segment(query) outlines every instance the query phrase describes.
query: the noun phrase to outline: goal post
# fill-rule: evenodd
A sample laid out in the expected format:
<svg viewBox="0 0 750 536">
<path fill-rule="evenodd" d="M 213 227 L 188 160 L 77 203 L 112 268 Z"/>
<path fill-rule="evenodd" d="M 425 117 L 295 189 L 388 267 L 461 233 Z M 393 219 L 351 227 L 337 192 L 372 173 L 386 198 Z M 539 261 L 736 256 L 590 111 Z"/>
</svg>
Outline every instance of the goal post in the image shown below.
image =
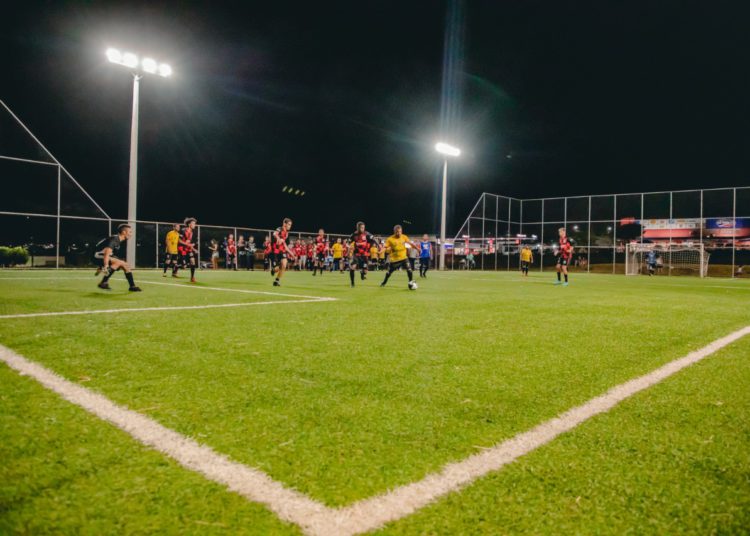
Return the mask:
<svg viewBox="0 0 750 536">
<path fill-rule="evenodd" d="M 625 275 L 657 275 L 661 274 L 676 275 L 690 275 L 702 277 L 706 277 L 710 254 L 706 252 L 703 244 L 687 245 L 683 244 L 661 245 L 649 243 L 629 243 L 626 248 Z"/>
</svg>

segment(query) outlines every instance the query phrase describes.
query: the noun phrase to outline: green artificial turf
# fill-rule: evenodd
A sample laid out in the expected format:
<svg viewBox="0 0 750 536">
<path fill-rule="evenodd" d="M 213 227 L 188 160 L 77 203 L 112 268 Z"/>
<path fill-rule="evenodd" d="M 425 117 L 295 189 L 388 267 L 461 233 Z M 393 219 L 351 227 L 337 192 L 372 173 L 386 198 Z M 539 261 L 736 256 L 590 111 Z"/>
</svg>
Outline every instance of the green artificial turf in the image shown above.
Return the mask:
<svg viewBox="0 0 750 536">
<path fill-rule="evenodd" d="M 382 273 L 373 273 L 351 290 L 347 275 L 292 273 L 276 291 L 266 273 L 199 272 L 199 285 L 337 298 L 331 302 L 259 305 L 236 308 L 9 319 L 0 319 L 0 342 L 66 377 L 152 418 L 331 506 L 340 506 L 418 479 L 444 465 L 502 441 L 596 395 L 750 323 L 750 284 L 734 281 L 589 275 L 573 275 L 570 287 L 552 286 L 552 274 L 533 274 L 525 281 L 516 274 L 471 272 L 431 273 L 415 293 L 406 289 L 406 274 L 396 272 L 386 288 L 378 288 Z M 59 280 L 8 280 L 29 272 L 0 272 L 0 314 L 54 311 L 239 303 L 295 299 L 261 294 L 242 294 L 151 284 L 164 281 L 157 272 L 140 272 L 135 275 L 145 292 L 127 293 L 124 280 L 115 275 L 112 293 L 100 292 L 84 272 L 62 272 Z M 472 518 L 463 527 L 450 506 L 442 525 L 424 513 L 395 524 L 412 533 L 459 532 L 477 524 Z M 30 458 L 28 468 L 9 481 L 33 482 L 37 472 L 54 474 L 39 454 Z M 1 414 L 3 444 L 22 434 L 17 419 Z M 3 388 L 13 404 L 35 407 L 34 396 Z M 619 430 L 614 423 L 596 448 L 601 457 L 613 448 L 607 437 Z M 547 524 L 519 526 L 518 531 L 553 532 Z M 500 520 L 484 525 L 480 532 L 507 531 Z M 637 530 L 638 517 L 623 516 L 621 527 Z M 484 485 L 483 481 L 444 502 L 454 502 Z M 10 518 L 24 518 L 22 511 L 0 504 Z M 152 472 L 146 455 L 136 468 L 146 474 Z M 596 524 L 580 526 L 580 532 L 596 532 Z M 634 471 L 632 487 L 639 488 L 639 474 Z M 529 519 L 541 517 L 532 507 Z M 487 479 L 503 478 L 507 470 Z M 452 517 L 460 524 L 449 529 Z"/>
</svg>

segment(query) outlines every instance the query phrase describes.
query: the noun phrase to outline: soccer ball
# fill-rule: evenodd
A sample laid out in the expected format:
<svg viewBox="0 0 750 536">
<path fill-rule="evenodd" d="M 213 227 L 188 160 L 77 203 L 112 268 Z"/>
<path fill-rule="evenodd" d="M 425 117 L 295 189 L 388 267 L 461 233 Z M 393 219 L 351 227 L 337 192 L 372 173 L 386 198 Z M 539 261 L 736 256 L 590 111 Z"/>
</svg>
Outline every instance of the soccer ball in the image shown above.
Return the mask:
<svg viewBox="0 0 750 536">
<path fill-rule="evenodd" d="M 418 286 L 416 281 L 410 281 L 408 284 L 408 288 L 411 290 L 415 290 L 419 287 Z"/>
</svg>

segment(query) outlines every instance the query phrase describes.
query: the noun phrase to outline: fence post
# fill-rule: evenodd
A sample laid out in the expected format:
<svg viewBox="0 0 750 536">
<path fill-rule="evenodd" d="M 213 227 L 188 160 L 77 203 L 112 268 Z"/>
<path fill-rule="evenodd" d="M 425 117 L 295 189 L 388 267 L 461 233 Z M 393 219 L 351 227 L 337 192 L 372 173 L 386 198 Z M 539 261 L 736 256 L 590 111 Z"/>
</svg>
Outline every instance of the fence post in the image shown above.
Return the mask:
<svg viewBox="0 0 750 536">
<path fill-rule="evenodd" d="M 196 268 L 200 269 L 201 263 L 200 259 L 201 245 L 201 227 L 197 225 L 197 266 Z"/>
<path fill-rule="evenodd" d="M 159 267 L 159 224 L 160 223 L 156 222 L 155 233 L 155 246 L 156 250 L 155 263 L 155 268 L 158 269 Z"/>
<path fill-rule="evenodd" d="M 587 273 L 590 273 L 590 269 L 591 237 L 591 222 L 592 202 L 592 198 L 593 197 L 589 196 L 588 211 L 588 238 L 587 261 Z"/>
<path fill-rule="evenodd" d="M 60 241 L 61 213 L 61 170 L 59 164 L 57 167 L 57 207 L 56 230 L 56 256 L 55 263 L 56 269 L 59 269 Z M 33 262 L 32 265 L 33 268 Z"/>
<path fill-rule="evenodd" d="M 543 272 L 543 267 L 544 245 L 544 222 L 545 210 L 544 212 L 545 201 L 543 198 L 541 201 L 541 236 L 540 259 L 540 273 Z"/>
<path fill-rule="evenodd" d="M 617 216 L 617 196 L 615 193 L 614 197 L 613 212 L 613 220 L 612 224 L 613 232 L 613 246 L 612 265 L 613 263 L 612 273 L 616 275 L 616 252 L 617 244 L 616 246 Z"/>
<path fill-rule="evenodd" d="M 499 270 L 498 269 L 498 251 L 499 247 L 498 238 L 498 231 L 499 209 L 499 196 L 495 196 L 496 201 L 495 222 L 495 256 L 494 254 L 495 260 L 494 264 L 495 266 L 495 271 Z"/>
<path fill-rule="evenodd" d="M 481 252 L 482 256 L 481 261 L 481 270 L 484 271 L 485 235 L 485 224 L 486 208 L 485 210 L 486 202 L 486 193 L 484 193 L 482 197 L 482 231 L 481 229 L 482 236 L 480 244 L 481 244 Z"/>
<path fill-rule="evenodd" d="M 511 202 L 512 202 L 511 198 L 508 198 L 508 219 L 506 235 L 509 240 L 511 233 L 511 217 L 512 207 Z M 508 249 L 507 254 L 507 266 L 506 271 L 510 272 L 510 249 Z M 505 244 L 508 246 L 510 244 Z"/>
<path fill-rule="evenodd" d="M 732 265 L 731 269 L 732 275 L 733 280 L 735 276 L 736 250 L 736 234 L 737 230 L 736 213 L 736 197 L 737 192 L 736 186 L 733 190 L 733 210 L 732 215 L 733 225 L 732 248 Z"/>
</svg>

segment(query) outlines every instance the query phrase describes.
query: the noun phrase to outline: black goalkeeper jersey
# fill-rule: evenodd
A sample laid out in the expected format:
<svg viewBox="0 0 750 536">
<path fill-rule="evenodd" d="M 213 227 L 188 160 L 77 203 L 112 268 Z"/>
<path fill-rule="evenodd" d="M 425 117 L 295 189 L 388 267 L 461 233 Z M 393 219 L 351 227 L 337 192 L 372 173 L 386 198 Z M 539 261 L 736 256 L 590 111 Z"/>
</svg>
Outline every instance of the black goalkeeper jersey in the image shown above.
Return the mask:
<svg viewBox="0 0 750 536">
<path fill-rule="evenodd" d="M 103 253 L 105 248 L 111 248 L 114 255 L 119 251 L 122 242 L 119 235 L 113 235 L 103 239 L 98 242 L 95 247 L 95 253 Z"/>
</svg>

